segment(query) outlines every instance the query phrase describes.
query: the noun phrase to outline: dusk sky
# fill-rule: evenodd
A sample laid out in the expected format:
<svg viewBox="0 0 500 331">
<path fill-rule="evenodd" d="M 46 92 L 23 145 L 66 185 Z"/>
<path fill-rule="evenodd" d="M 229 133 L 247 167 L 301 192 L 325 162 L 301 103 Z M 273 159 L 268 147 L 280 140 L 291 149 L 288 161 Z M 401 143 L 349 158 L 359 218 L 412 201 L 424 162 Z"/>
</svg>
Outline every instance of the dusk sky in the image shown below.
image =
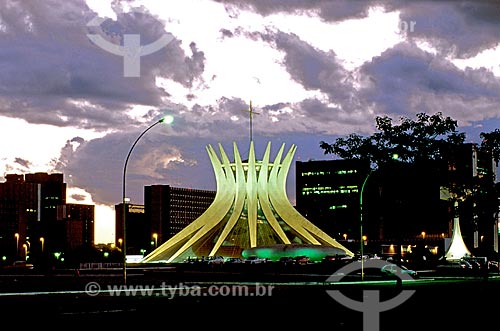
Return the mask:
<svg viewBox="0 0 500 331">
<path fill-rule="evenodd" d="M 127 169 L 127 193 L 132 203 L 143 204 L 144 186 L 156 184 L 216 190 L 215 177 L 205 146 L 221 144 L 231 158 L 235 141 L 243 158 L 248 151 L 250 135 L 248 109 L 250 100 L 257 115 L 253 116 L 253 137 L 258 158 L 262 157 L 266 143 L 271 142 L 271 161 L 284 142 L 286 152 L 293 145 L 297 146 L 294 161 L 333 159 L 319 147 L 321 141 L 334 142 L 336 138 L 350 134 L 371 135 L 375 130 L 375 117 L 387 115 L 397 123 L 401 117 L 415 118 L 416 113 L 441 113 L 458 121 L 458 131 L 467 133 L 467 142 L 480 142 L 479 134 L 500 128 L 500 2 L 494 1 L 226 0 L 112 1 L 108 0 L 0 0 L 0 109 L 1 131 L 0 169 L 3 173 L 62 172 L 68 187 L 67 203 L 96 204 L 96 244 L 114 242 L 114 205 L 121 203 L 123 166 L 127 154 L 136 138 L 149 126 L 165 115 L 173 115 L 175 119 L 171 125 L 157 125 L 141 138 L 130 158 Z M 292 164 L 287 181 L 288 197 L 295 204 L 295 168 Z"/>
</svg>

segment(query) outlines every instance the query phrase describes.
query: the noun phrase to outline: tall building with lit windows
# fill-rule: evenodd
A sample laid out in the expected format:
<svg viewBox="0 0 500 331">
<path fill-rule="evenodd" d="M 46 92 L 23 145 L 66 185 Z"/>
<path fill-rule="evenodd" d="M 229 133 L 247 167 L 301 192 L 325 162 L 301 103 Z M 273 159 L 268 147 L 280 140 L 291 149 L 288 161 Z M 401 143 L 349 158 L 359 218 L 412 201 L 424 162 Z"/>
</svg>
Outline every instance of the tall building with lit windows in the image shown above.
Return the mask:
<svg viewBox="0 0 500 331">
<path fill-rule="evenodd" d="M 150 242 L 153 246 L 157 247 L 183 229 L 208 209 L 215 197 L 216 191 L 196 189 L 175 187 L 168 185 L 152 185 L 145 187 L 144 191 L 145 213 L 145 218 L 150 225 Z"/>
<path fill-rule="evenodd" d="M 66 204 L 67 185 L 61 172 L 51 174 L 40 172 L 28 174 L 9 174 L 5 176 L 6 181 L 0 184 L 0 255 L 3 263 L 10 263 L 16 260 L 28 260 L 37 265 L 44 266 L 53 262 L 52 257 L 68 253 L 83 245 L 94 246 L 94 224 L 95 206 L 84 204 Z"/>
<path fill-rule="evenodd" d="M 127 254 L 138 255 L 142 255 L 153 250 L 184 228 L 197 218 L 208 208 L 215 198 L 215 191 L 197 189 L 174 187 L 167 185 L 152 185 L 144 187 L 144 205 L 132 204 L 127 205 L 128 208 L 126 216 L 126 239 Z M 122 223 L 123 203 L 115 205 L 115 215 L 116 219 L 115 232 L 115 243 L 117 247 L 121 247 L 123 238 L 123 228 Z"/>
<path fill-rule="evenodd" d="M 345 240 L 351 238 L 359 238 L 360 193 L 362 184 L 370 169 L 368 161 L 346 160 L 332 160 L 296 161 L 296 209 L 305 217 L 335 239 Z"/>
</svg>

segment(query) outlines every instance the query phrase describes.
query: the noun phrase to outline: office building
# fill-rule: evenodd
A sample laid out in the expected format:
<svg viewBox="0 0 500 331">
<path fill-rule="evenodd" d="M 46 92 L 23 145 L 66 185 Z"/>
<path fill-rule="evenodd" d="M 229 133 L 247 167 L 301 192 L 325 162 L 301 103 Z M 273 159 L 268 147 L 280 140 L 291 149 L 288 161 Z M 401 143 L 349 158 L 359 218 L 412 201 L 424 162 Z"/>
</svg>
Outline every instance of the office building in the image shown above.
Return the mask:
<svg viewBox="0 0 500 331">
<path fill-rule="evenodd" d="M 127 250 L 127 254 L 142 255 L 153 250 L 180 231 L 205 212 L 215 198 L 215 191 L 177 187 L 173 187 L 169 185 L 153 185 L 144 187 L 144 205 L 128 204 L 128 212 L 126 216 L 127 227 L 126 228 L 127 239 L 126 244 Z M 117 247 L 122 247 L 123 230 L 122 223 L 122 204 L 115 205 L 116 225 L 116 243 Z"/>
<path fill-rule="evenodd" d="M 73 249 L 79 245 L 88 244 L 93 245 L 94 239 L 94 205 L 88 205 L 66 204 L 66 189 L 67 185 L 64 181 L 63 174 L 57 173 L 51 174 L 39 172 L 30 174 L 9 174 L 5 176 L 6 181 L 0 184 L 0 253 L 8 260 L 29 258 L 34 262 L 41 258 L 43 252 L 47 255 L 57 252 L 61 253 Z"/>
<path fill-rule="evenodd" d="M 216 192 L 211 190 L 206 190 L 175 187 L 168 185 L 152 185 L 145 187 L 144 195 L 146 219 L 150 220 L 151 228 L 151 238 L 157 240 L 157 247 L 179 232 L 205 212 L 214 200 Z"/>
<path fill-rule="evenodd" d="M 58 206 L 57 221 L 63 221 L 65 225 L 65 232 L 64 236 L 66 239 L 65 250 L 73 250 L 81 246 L 94 246 L 94 241 L 95 227 L 94 223 L 95 217 L 95 205 L 83 204 L 67 204 Z"/>
<path fill-rule="evenodd" d="M 296 209 L 303 215 L 331 236 L 339 240 L 345 240 L 349 238 L 359 238 L 360 210 L 360 194 L 363 183 L 370 170 L 368 161 L 358 160 L 317 160 L 313 161 L 296 161 Z"/>
</svg>

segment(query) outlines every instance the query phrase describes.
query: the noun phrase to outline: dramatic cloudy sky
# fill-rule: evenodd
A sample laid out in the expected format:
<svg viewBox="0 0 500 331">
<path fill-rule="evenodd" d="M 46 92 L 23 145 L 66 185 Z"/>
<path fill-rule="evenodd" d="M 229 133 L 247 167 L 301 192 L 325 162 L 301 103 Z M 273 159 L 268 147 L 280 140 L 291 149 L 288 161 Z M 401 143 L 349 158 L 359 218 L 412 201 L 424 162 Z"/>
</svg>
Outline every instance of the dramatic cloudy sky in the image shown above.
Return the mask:
<svg viewBox="0 0 500 331">
<path fill-rule="evenodd" d="M 114 205 L 121 202 L 124 159 L 135 139 L 150 125 L 166 114 L 174 115 L 175 121 L 170 126 L 157 125 L 143 136 L 132 153 L 127 169 L 127 194 L 133 203 L 143 204 L 143 186 L 157 184 L 215 190 L 215 179 L 205 146 L 221 144 L 231 157 L 235 141 L 243 157 L 248 152 L 249 117 L 244 111 L 251 100 L 254 107 L 253 132 L 257 157 L 262 156 L 265 145 L 271 141 L 272 159 L 283 142 L 286 151 L 293 145 L 298 146 L 294 160 L 332 159 L 318 147 L 321 140 L 332 142 L 338 137 L 353 133 L 369 135 L 374 132 L 374 117 L 387 114 L 397 122 L 401 116 L 414 118 L 415 114 L 440 112 L 458 121 L 459 131 L 466 132 L 469 142 L 479 142 L 479 133 L 495 130 L 500 124 L 500 6 L 498 2 L 474 1 L 231 0 L 125 1 L 97 0 L 0 0 L 0 168 L 3 173 L 62 172 L 68 185 L 68 202 L 96 204 L 96 243 L 114 241 Z M 287 184 L 289 199 L 295 201 L 295 169 L 292 165 Z M 148 53 L 133 61 L 134 51 Z M 132 47 L 134 38 L 145 48 Z"/>
</svg>

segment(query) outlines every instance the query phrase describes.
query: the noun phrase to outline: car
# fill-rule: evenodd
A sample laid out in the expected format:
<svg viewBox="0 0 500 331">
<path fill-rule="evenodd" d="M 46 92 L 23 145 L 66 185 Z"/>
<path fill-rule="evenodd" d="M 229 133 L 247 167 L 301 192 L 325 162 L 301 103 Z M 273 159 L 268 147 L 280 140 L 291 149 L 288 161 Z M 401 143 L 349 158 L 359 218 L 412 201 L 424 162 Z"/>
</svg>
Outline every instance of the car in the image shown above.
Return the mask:
<svg viewBox="0 0 500 331">
<path fill-rule="evenodd" d="M 441 261 L 436 267 L 436 273 L 443 275 L 469 275 L 473 273 L 474 269 L 473 265 L 464 259 L 458 260 L 445 260 Z"/>
<path fill-rule="evenodd" d="M 381 269 L 381 271 L 384 275 L 389 276 L 397 276 L 402 274 L 406 274 L 409 275 L 413 278 L 418 278 L 418 272 L 414 270 L 410 269 L 403 265 L 398 266 L 398 265 L 392 263 L 384 265 Z"/>
<path fill-rule="evenodd" d="M 182 263 L 193 264 L 198 263 L 201 261 L 196 257 L 188 257 L 182 261 L 184 262 Z"/>
<path fill-rule="evenodd" d="M 294 257 L 288 256 L 282 256 L 284 257 L 280 257 L 278 262 L 282 265 L 293 265 L 295 264 L 295 260 Z"/>
<path fill-rule="evenodd" d="M 489 260 L 487 266 L 489 271 L 492 272 L 499 272 L 500 270 L 499 265 L 499 261 Z"/>
<path fill-rule="evenodd" d="M 301 255 L 303 256 L 296 256 L 295 259 L 295 263 L 298 265 L 304 265 L 312 263 L 309 257 L 307 256 Z"/>
<path fill-rule="evenodd" d="M 225 261 L 224 257 L 222 256 L 210 256 L 206 258 L 206 262 L 209 264 L 214 265 L 219 265 L 224 263 Z"/>
<path fill-rule="evenodd" d="M 34 265 L 26 261 L 22 261 L 22 260 L 20 261 L 16 261 L 14 262 L 10 265 L 5 266 L 4 269 L 11 270 L 20 270 L 18 271 L 25 270 L 30 270 L 34 269 Z"/>
<path fill-rule="evenodd" d="M 240 264 L 244 262 L 242 258 L 238 257 L 228 257 L 225 262 L 225 263 L 230 264 Z"/>
<path fill-rule="evenodd" d="M 248 258 L 243 261 L 247 264 L 256 264 L 267 263 L 269 260 L 266 258 L 260 258 L 256 256 L 249 256 Z"/>
</svg>

